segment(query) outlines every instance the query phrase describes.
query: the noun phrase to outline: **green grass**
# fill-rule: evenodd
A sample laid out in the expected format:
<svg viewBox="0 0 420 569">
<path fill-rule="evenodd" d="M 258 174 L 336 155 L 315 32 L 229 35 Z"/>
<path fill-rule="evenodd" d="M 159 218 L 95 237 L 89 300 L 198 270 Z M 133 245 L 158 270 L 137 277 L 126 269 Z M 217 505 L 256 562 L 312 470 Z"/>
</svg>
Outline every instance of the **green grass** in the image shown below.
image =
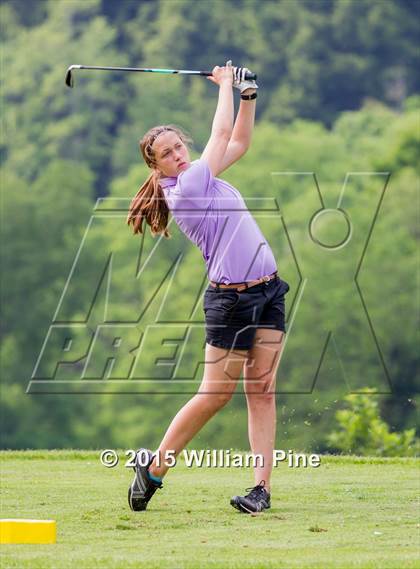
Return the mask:
<svg viewBox="0 0 420 569">
<path fill-rule="evenodd" d="M 167 476 L 164 489 L 157 492 L 146 512 L 132 513 L 127 505 L 127 489 L 132 477 L 132 470 L 124 468 L 123 463 L 110 470 L 100 465 L 99 452 L 69 451 L 36 451 L 16 452 L 1 452 L 1 517 L 52 519 L 57 521 L 58 538 L 56 545 L 1 545 L 1 568 L 59 569 L 64 568 L 215 568 L 350 568 L 395 569 L 419 567 L 419 522 L 418 518 L 419 470 L 415 459 L 383 459 L 343 457 L 323 457 L 319 469 L 292 469 L 283 464 L 274 470 L 271 511 L 257 516 L 242 515 L 229 506 L 229 498 L 253 483 L 250 470 L 234 468 L 204 469 L 188 468 L 181 462 Z"/>
</svg>

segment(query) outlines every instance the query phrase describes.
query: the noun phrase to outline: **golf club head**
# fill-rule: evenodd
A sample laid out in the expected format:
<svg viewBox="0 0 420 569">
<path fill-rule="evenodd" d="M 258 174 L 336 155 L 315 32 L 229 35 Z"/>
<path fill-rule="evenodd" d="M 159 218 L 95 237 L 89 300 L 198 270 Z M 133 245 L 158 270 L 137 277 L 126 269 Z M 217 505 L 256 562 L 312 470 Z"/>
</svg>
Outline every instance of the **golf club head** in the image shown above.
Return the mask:
<svg viewBox="0 0 420 569">
<path fill-rule="evenodd" d="M 71 66 L 67 69 L 65 77 L 65 83 L 68 87 L 72 88 L 74 84 L 73 78 L 72 71 L 73 66 Z"/>
</svg>

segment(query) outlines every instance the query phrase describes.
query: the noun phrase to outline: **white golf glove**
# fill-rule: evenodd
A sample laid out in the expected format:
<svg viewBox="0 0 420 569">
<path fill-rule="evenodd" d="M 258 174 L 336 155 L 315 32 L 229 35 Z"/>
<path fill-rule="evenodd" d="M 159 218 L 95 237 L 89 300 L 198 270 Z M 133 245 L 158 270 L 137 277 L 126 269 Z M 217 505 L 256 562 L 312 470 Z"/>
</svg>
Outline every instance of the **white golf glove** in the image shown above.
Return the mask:
<svg viewBox="0 0 420 569">
<path fill-rule="evenodd" d="M 251 88 L 258 89 L 258 85 L 256 84 L 255 80 L 245 80 L 245 73 L 251 71 L 245 67 L 244 68 L 240 67 L 233 67 L 234 76 L 233 87 L 240 90 L 240 94 L 247 89 Z"/>
</svg>

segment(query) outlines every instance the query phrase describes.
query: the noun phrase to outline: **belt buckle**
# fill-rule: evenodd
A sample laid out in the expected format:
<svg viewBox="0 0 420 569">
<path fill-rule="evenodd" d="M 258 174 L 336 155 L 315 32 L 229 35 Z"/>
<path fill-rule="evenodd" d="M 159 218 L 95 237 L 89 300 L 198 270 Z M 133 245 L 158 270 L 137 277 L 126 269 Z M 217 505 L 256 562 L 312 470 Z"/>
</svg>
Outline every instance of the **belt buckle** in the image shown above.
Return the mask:
<svg viewBox="0 0 420 569">
<path fill-rule="evenodd" d="M 270 276 L 266 276 L 262 277 L 262 278 L 264 282 L 268 282 L 270 280 Z"/>
</svg>

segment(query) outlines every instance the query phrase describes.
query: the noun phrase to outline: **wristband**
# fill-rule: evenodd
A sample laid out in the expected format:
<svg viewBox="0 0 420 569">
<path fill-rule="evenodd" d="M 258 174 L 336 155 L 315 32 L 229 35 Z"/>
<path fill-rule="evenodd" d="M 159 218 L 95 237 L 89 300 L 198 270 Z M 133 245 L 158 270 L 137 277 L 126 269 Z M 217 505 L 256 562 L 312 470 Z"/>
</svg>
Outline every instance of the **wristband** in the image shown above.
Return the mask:
<svg viewBox="0 0 420 569">
<path fill-rule="evenodd" d="M 252 100 L 257 98 L 257 92 L 252 93 L 254 94 L 249 95 L 245 95 L 241 94 L 241 99 L 244 100 Z"/>
</svg>

